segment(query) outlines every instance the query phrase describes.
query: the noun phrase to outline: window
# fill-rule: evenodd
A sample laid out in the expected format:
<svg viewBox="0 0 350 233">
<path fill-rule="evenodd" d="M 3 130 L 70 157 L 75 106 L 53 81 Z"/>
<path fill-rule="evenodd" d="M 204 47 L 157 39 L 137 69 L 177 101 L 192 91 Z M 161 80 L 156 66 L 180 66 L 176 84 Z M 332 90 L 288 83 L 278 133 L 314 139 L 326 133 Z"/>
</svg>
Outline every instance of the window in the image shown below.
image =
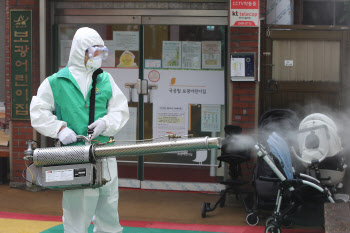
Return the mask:
<svg viewBox="0 0 350 233">
<path fill-rule="evenodd" d="M 199 55 L 199 63 L 201 63 L 201 46 L 208 46 L 202 48 L 205 50 L 209 45 L 205 42 L 215 42 L 219 47 L 217 53 L 219 57 L 215 58 L 219 61 L 217 66 L 212 66 L 216 69 L 224 69 L 225 60 L 224 58 L 225 54 L 224 50 L 225 46 L 225 26 L 190 26 L 168 25 L 145 25 L 145 31 L 144 36 L 146 42 L 144 48 L 144 56 L 146 63 L 149 59 L 156 60 L 166 60 L 164 57 L 165 50 L 164 43 L 171 42 L 178 43 L 181 48 L 180 43 L 184 47 L 186 42 L 199 42 L 199 49 L 193 45 L 190 49 L 196 50 Z M 193 67 L 184 65 L 173 68 L 192 69 L 196 69 Z M 199 69 L 205 69 L 209 67 L 210 70 L 210 65 L 205 66 L 205 64 L 199 64 Z M 171 68 L 166 64 L 162 64 L 161 68 Z"/>
<path fill-rule="evenodd" d="M 302 3 L 302 24 L 307 25 L 350 25 L 350 0 L 304 0 Z"/>
</svg>

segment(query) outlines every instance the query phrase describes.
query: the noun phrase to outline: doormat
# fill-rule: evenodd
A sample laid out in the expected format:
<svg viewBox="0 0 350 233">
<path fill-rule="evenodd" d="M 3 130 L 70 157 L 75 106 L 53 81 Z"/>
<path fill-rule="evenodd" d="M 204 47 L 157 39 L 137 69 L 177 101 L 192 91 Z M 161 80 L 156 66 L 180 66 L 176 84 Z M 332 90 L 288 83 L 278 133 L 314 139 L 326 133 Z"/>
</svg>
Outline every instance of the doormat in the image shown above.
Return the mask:
<svg viewBox="0 0 350 233">
<path fill-rule="evenodd" d="M 124 229 L 122 233 L 212 233 L 216 232 L 229 233 L 255 233 L 264 232 L 265 227 L 261 226 L 231 226 L 215 225 L 193 224 L 185 224 L 161 222 L 135 221 L 121 220 L 120 222 Z M 0 212 L 0 233 L 64 233 L 61 216 L 36 215 L 30 214 L 23 214 L 4 212 Z M 324 232 L 319 230 L 297 229 L 283 229 L 283 233 L 322 233 Z M 93 233 L 93 225 L 89 226 L 88 233 Z"/>
</svg>

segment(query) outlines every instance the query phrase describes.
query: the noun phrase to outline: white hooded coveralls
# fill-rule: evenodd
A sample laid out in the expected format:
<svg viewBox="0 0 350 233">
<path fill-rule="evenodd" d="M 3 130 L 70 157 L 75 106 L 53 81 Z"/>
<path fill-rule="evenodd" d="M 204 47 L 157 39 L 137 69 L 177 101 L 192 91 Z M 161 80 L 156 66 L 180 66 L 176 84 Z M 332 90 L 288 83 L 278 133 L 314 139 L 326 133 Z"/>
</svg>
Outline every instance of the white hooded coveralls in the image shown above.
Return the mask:
<svg viewBox="0 0 350 233">
<path fill-rule="evenodd" d="M 98 189 L 81 189 L 64 191 L 62 203 L 63 209 L 63 222 L 65 233 L 87 233 L 92 219 L 94 226 L 94 232 L 103 233 L 117 233 L 122 232 L 122 228 L 119 223 L 118 206 L 118 188 L 117 165 L 115 157 L 103 160 L 104 178 L 110 182 Z M 86 99 L 92 80 L 92 75 L 93 71 L 88 71 L 85 66 L 84 61 L 86 49 L 90 46 L 97 45 L 104 45 L 104 42 L 98 33 L 93 29 L 85 27 L 78 29 L 73 39 L 68 64 L 68 68 L 75 79 L 86 101 Z M 36 130 L 43 135 L 54 138 L 58 138 L 58 133 L 62 126 L 67 126 L 66 122 L 58 120 L 53 113 L 55 106 L 53 94 L 49 81 L 45 79 L 38 89 L 37 96 L 33 96 L 30 107 L 31 123 Z M 108 136 L 113 136 L 125 125 L 129 117 L 127 99 L 115 83 L 112 76 L 109 74 L 110 83 L 112 88 L 112 98 L 108 101 L 107 114 L 101 118 L 106 124 L 106 130 L 101 133 L 101 135 Z"/>
</svg>

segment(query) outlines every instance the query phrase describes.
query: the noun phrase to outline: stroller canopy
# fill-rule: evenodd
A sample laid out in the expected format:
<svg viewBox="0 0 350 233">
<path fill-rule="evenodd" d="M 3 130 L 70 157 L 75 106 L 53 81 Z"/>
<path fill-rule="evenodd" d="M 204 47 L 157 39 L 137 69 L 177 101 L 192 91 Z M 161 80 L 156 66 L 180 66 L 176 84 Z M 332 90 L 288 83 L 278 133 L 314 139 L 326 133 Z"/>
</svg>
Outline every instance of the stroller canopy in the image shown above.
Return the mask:
<svg viewBox="0 0 350 233">
<path fill-rule="evenodd" d="M 339 153 L 342 149 L 341 140 L 338 134 L 337 126 L 332 119 L 325 115 L 320 113 L 315 113 L 309 115 L 302 120 L 299 127 L 299 132 L 297 138 L 301 155 L 301 158 L 308 161 L 319 160 L 323 157 L 331 157 Z"/>
<path fill-rule="evenodd" d="M 289 131 L 293 131 L 297 130 L 299 123 L 299 121 L 294 111 L 287 109 L 272 109 L 265 112 L 264 113 L 260 118 L 258 123 L 259 127 L 265 131 L 269 134 L 273 132 L 279 132 L 279 134 Z"/>
<path fill-rule="evenodd" d="M 296 133 L 298 129 L 299 123 L 300 122 L 294 111 L 287 109 L 272 109 L 265 112 L 260 118 L 258 123 L 260 131 L 260 140 L 264 140 L 266 138 L 274 132 L 278 132 L 276 133 L 285 140 L 288 145 L 297 145 L 296 137 Z"/>
<path fill-rule="evenodd" d="M 289 179 L 293 179 L 293 170 L 290 153 L 289 147 L 285 140 L 280 137 L 276 132 L 273 132 L 268 138 L 267 142 L 270 148 L 271 153 L 278 159 L 281 166 L 288 180 Z"/>
</svg>

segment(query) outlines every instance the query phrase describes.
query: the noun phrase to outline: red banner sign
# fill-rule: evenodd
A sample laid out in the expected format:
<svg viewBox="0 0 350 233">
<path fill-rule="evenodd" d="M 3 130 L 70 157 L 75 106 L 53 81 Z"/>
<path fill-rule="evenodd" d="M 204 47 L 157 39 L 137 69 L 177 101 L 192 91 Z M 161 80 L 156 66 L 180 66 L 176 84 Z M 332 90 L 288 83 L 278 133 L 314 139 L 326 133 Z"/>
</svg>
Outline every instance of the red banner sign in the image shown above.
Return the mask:
<svg viewBox="0 0 350 233">
<path fill-rule="evenodd" d="M 258 27 L 259 25 L 259 0 L 231 0 L 230 9 L 230 26 L 233 27 Z"/>
</svg>

